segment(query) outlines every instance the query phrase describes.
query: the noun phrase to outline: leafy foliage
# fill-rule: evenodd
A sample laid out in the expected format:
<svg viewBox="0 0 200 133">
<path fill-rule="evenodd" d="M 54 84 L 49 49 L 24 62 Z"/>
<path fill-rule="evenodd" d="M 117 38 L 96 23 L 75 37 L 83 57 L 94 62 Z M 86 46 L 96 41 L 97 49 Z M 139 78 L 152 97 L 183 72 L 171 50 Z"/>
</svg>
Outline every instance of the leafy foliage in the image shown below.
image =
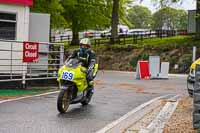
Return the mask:
<svg viewBox="0 0 200 133">
<path fill-rule="evenodd" d="M 129 21 L 127 13 L 128 7 L 131 7 L 131 5 L 133 1 L 131 0 L 120 0 L 119 11 L 119 23 L 122 24 L 126 25 L 130 27 L 133 27 L 133 24 Z"/>
<path fill-rule="evenodd" d="M 149 28 L 151 25 L 152 21 L 152 17 L 151 12 L 148 8 L 141 6 L 133 6 L 130 10 L 129 8 L 128 15 L 129 21 L 133 24 L 135 28 Z"/>
<path fill-rule="evenodd" d="M 196 2 L 197 11 L 196 9 L 197 12 L 196 23 L 196 39 L 200 39 L 200 16 L 199 18 L 200 10 L 200 0 L 195 0 Z M 160 4 L 161 7 L 169 6 L 171 3 L 178 3 L 178 2 L 182 3 L 184 1 L 182 0 L 153 0 L 154 3 Z"/>
<path fill-rule="evenodd" d="M 97 1 L 91 0 L 72 0 L 74 1 L 69 0 L 65 0 L 61 2 L 63 3 L 62 4 L 65 9 L 64 13 L 63 14 L 64 17 L 69 24 L 69 28 L 70 27 L 76 31 L 82 31 L 91 28 L 95 29 L 96 28 L 100 27 L 104 27 L 110 23 L 110 19 L 108 17 L 108 12 L 110 12 L 110 11 L 107 7 L 109 3 L 104 2 L 106 1 L 101 0 Z"/>
<path fill-rule="evenodd" d="M 186 29 L 187 23 L 187 13 L 183 10 L 179 10 L 169 7 L 165 7 L 163 8 L 162 8 L 153 14 L 153 22 L 154 20 L 153 27 L 155 29 Z"/>
<path fill-rule="evenodd" d="M 180 4 L 184 1 L 182 0 L 153 0 L 151 1 L 155 4 L 153 5 L 159 5 L 161 8 L 165 7 L 169 7 L 171 4 L 176 3 L 180 3 Z"/>
<path fill-rule="evenodd" d="M 73 34 L 73 38 L 72 42 L 73 44 L 77 44 L 78 42 L 78 32 L 86 30 L 92 28 L 90 29 L 95 29 L 105 27 L 110 24 L 109 13 L 111 11 L 109 7 L 111 4 L 109 0 L 108 1 L 100 0 L 97 1 L 93 0 L 65 0 L 61 2 L 65 10 L 63 13 L 63 15 L 65 19 L 69 24 L 69 26 L 72 30 Z"/>
<path fill-rule="evenodd" d="M 64 9 L 60 3 L 59 0 L 35 0 L 34 3 L 35 4 L 31 7 L 31 11 L 39 13 L 47 13 L 51 14 L 51 24 L 52 28 L 64 27 L 67 26 L 67 22 L 66 21 L 62 15 L 62 14 L 64 11 Z"/>
<path fill-rule="evenodd" d="M 187 29 L 188 19 L 188 15 L 186 11 L 184 10 L 179 10 L 177 11 L 177 15 L 176 28 L 179 29 Z"/>
</svg>

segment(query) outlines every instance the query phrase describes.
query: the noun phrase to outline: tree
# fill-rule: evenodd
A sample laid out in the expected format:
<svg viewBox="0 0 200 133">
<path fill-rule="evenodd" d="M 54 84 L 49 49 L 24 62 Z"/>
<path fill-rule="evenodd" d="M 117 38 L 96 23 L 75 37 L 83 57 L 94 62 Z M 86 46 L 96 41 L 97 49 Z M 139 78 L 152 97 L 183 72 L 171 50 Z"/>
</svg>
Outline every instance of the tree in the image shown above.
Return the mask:
<svg viewBox="0 0 200 133">
<path fill-rule="evenodd" d="M 132 8 L 128 10 L 128 17 L 129 21 L 133 24 L 135 28 L 150 28 L 150 27 L 152 23 L 152 17 L 151 12 L 148 8 L 141 6 L 133 6 Z"/>
<path fill-rule="evenodd" d="M 89 29 L 90 28 L 95 28 L 108 27 L 111 21 L 110 22 L 111 6 L 112 6 L 111 1 L 113 0 L 97 0 L 99 1 L 93 0 L 49 0 L 35 0 L 34 6 L 31 9 L 31 11 L 45 13 L 50 13 L 51 15 L 51 22 L 52 28 L 67 27 L 72 29 L 73 35 L 72 44 L 77 44 L 79 43 L 79 39 L 78 32 Z"/>
<path fill-rule="evenodd" d="M 67 25 L 67 23 L 62 15 L 63 11 L 64 13 L 64 8 L 62 6 L 60 2 L 60 0 L 50 0 L 52 1 L 46 0 L 35 0 L 34 3 L 35 4 L 31 7 L 31 11 L 33 12 L 44 13 L 49 13 L 51 16 L 51 27 L 54 28 L 62 27 Z"/>
<path fill-rule="evenodd" d="M 124 23 L 128 25 L 131 25 L 127 18 L 126 17 L 125 13 L 126 7 L 126 6 L 132 2 L 132 0 L 113 0 L 112 9 L 112 13 L 111 28 L 112 29 L 111 32 L 111 43 L 116 43 L 114 42 L 118 41 L 118 26 L 120 20 L 122 24 L 123 23 Z"/>
<path fill-rule="evenodd" d="M 196 39 L 200 39 L 200 0 L 197 0 L 196 9 L 197 9 L 196 14 L 197 14 L 196 21 Z"/>
<path fill-rule="evenodd" d="M 196 0 L 196 15 L 197 13 L 196 17 L 197 15 L 196 20 L 196 39 L 200 39 L 200 0 Z M 161 6 L 162 7 L 168 5 L 166 4 L 181 2 L 184 0 L 154 0 L 154 2 L 159 2 Z"/>
<path fill-rule="evenodd" d="M 156 29 L 173 29 L 175 28 L 175 24 L 174 24 L 176 20 L 175 11 L 175 9 L 169 7 L 165 7 L 163 8 L 162 8 L 153 14 L 153 28 Z"/>
<path fill-rule="evenodd" d="M 65 19 L 69 24 L 69 26 L 72 30 L 73 36 L 72 40 L 72 44 L 78 44 L 79 42 L 79 32 L 82 31 L 86 30 L 90 28 L 104 27 L 110 23 L 110 20 L 107 15 L 109 11 L 110 11 L 108 7 L 109 5 L 109 1 L 99 0 L 97 1 L 93 0 L 72 0 L 74 1 L 69 0 L 65 0 L 61 2 L 65 10 L 63 14 L 63 15 Z"/>
<path fill-rule="evenodd" d="M 188 19 L 188 15 L 186 11 L 184 10 L 177 10 L 177 14 L 176 27 L 178 29 L 183 29 L 183 30 L 187 29 Z"/>
<path fill-rule="evenodd" d="M 166 29 L 170 30 L 181 29 L 186 29 L 187 23 L 187 13 L 183 10 L 177 10 L 173 8 L 167 7 L 163 7 L 165 8 L 162 8 L 153 14 L 153 28 L 156 29 Z"/>
<path fill-rule="evenodd" d="M 133 4 L 131 3 L 134 1 L 130 0 L 120 0 L 119 11 L 119 24 L 126 25 L 130 27 L 133 27 L 133 24 L 129 21 L 128 16 L 128 12 L 127 12 L 130 7 L 132 7 Z"/>
<path fill-rule="evenodd" d="M 119 0 L 113 0 L 112 16 L 112 23 L 111 38 L 111 43 L 115 43 L 118 39 L 118 31 L 119 17 Z"/>
</svg>

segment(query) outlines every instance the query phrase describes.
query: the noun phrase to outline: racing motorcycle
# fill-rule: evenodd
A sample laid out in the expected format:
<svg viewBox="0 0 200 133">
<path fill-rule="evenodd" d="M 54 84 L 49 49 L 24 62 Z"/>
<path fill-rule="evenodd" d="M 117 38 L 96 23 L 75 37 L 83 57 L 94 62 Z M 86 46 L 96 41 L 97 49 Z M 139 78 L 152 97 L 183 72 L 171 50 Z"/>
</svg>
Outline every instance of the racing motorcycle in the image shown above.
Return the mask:
<svg viewBox="0 0 200 133">
<path fill-rule="evenodd" d="M 88 72 L 86 68 L 82 66 L 82 62 L 78 59 L 74 58 L 76 59 L 71 59 L 65 62 L 65 66 L 64 64 L 58 71 L 58 76 L 57 80 L 59 84 L 59 87 L 60 91 L 57 100 L 57 108 L 60 113 L 65 113 L 67 110 L 70 104 L 75 104 L 80 103 L 83 105 L 88 105 L 91 100 L 93 93 L 93 86 L 94 82 L 92 81 L 91 80 L 88 84 L 87 78 L 87 74 Z M 94 77 L 96 76 L 98 68 L 98 64 L 94 64 L 94 69 L 92 69 L 92 73 Z"/>
<path fill-rule="evenodd" d="M 195 80 L 195 74 L 196 76 L 195 71 L 196 71 L 195 68 L 196 70 L 196 65 L 199 64 L 200 64 L 200 58 L 198 59 L 191 64 L 190 69 L 189 76 L 188 74 L 187 81 L 187 87 L 189 95 L 189 96 L 193 97 L 194 88 Z"/>
</svg>

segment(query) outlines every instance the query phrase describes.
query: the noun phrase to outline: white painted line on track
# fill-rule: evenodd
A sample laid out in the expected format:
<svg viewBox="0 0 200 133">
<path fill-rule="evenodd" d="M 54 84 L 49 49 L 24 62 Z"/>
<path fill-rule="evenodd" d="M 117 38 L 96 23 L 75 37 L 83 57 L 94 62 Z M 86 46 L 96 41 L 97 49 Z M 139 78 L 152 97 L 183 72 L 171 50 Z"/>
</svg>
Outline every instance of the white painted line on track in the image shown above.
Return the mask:
<svg viewBox="0 0 200 133">
<path fill-rule="evenodd" d="M 47 95 L 54 94 L 58 93 L 60 91 L 53 91 L 55 92 L 50 92 L 36 95 L 28 96 L 21 97 L 13 99 L 4 100 L 0 101 L 0 104 L 3 103 L 7 102 L 16 101 L 18 100 L 30 98 L 43 96 Z"/>
<path fill-rule="evenodd" d="M 126 114 L 120 118 L 114 121 L 98 131 L 95 133 L 105 133 L 107 132 L 114 127 L 124 120 L 126 119 L 135 113 L 136 113 L 140 110 L 153 103 L 154 102 L 163 98 L 165 98 L 171 95 L 172 94 L 168 94 L 168 95 L 161 96 L 153 99 L 137 107 Z"/>
<path fill-rule="evenodd" d="M 169 74 L 170 77 L 187 77 L 189 75 L 185 74 Z"/>
</svg>

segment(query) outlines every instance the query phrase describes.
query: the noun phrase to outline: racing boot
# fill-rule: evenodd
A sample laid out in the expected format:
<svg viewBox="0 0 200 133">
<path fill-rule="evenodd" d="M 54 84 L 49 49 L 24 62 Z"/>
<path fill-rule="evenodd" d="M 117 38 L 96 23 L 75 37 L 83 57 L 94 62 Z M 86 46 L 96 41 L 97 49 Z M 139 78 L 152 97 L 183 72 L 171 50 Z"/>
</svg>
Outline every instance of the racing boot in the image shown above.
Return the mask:
<svg viewBox="0 0 200 133">
<path fill-rule="evenodd" d="M 89 81 L 88 86 L 88 95 L 91 96 L 93 95 L 94 91 L 94 81 L 92 80 L 93 81 Z"/>
</svg>

